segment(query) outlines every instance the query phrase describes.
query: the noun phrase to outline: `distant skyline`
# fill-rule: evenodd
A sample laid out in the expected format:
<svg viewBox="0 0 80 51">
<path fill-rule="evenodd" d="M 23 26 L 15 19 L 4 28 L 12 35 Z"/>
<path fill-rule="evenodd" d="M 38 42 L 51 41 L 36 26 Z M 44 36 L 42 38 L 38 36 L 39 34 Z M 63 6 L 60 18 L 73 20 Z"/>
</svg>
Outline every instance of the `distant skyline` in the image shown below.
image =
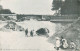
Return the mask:
<svg viewBox="0 0 80 51">
<path fill-rule="evenodd" d="M 54 12 L 51 10 L 52 6 L 52 1 L 54 0 L 1 0 L 1 5 L 2 5 L 4 9 L 9 9 L 13 12 L 20 14 L 42 14 L 47 15 L 45 14 L 52 15 Z"/>
</svg>

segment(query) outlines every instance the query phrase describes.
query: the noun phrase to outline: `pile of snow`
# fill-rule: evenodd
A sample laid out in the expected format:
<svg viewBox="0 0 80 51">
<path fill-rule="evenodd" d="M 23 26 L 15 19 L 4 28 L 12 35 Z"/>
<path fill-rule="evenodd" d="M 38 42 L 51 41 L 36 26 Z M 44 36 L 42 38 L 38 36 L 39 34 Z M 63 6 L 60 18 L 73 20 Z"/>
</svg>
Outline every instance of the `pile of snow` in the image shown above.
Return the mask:
<svg viewBox="0 0 80 51">
<path fill-rule="evenodd" d="M 28 29 L 29 33 L 32 29 L 33 30 L 36 32 L 38 29 L 43 28 L 47 28 L 48 29 L 50 33 L 49 32 L 49 36 L 52 36 L 55 32 L 55 27 L 56 25 L 55 24 L 50 22 L 51 21 L 39 21 L 33 20 L 29 21 L 17 22 L 17 24 L 21 26 L 25 29 L 29 28 Z"/>
<path fill-rule="evenodd" d="M 1 24 L 5 26 L 1 27 L 0 29 L 2 31 L 12 31 L 10 30 L 15 31 L 23 31 L 25 29 L 23 28 L 15 23 L 16 22 L 9 21 L 11 22 L 7 22 L 7 24 L 4 25 L 5 24 Z"/>
</svg>

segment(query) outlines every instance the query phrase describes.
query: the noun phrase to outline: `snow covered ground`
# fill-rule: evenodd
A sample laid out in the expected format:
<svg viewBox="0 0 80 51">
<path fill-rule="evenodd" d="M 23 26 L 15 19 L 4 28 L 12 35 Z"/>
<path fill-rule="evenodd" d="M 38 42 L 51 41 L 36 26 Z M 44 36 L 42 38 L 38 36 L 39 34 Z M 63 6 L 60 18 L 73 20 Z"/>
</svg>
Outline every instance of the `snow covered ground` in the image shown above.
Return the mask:
<svg viewBox="0 0 80 51">
<path fill-rule="evenodd" d="M 0 32 L 0 48 L 4 51 L 6 51 L 7 48 L 7 51 L 14 51 L 12 50 L 17 51 L 57 51 L 54 49 L 54 45 L 48 42 L 47 39 L 49 38 L 37 36 L 31 37 L 25 37 L 25 36 L 24 32 L 19 32 L 13 31 L 15 32 L 11 31 L 13 32 Z M 61 49 L 61 51 L 62 51 L 62 50 Z"/>
<path fill-rule="evenodd" d="M 2 51 L 57 51 L 54 49 L 54 45 L 48 42 L 47 39 L 49 38 L 37 36 L 31 37 L 25 37 L 25 32 L 24 31 L 22 32 L 16 31 L 4 32 L 0 31 L 0 50 Z M 16 23 L 26 29 L 27 27 L 29 31 L 33 29 L 36 31 L 37 29 L 42 28 L 48 28 L 50 31 L 49 36 L 50 34 L 50 36 L 54 34 L 55 33 L 54 29 L 55 31 L 55 24 L 52 23 L 47 21 L 32 21 L 34 20 L 30 21 L 18 22 Z M 1 24 L 0 27 L 2 26 Z M 2 49 L 3 50 L 1 50 L 1 49 Z M 62 50 L 61 49 L 61 51 L 62 51 Z"/>
<path fill-rule="evenodd" d="M 52 50 L 53 49 L 53 45 L 48 43 L 46 40 L 48 39 L 44 37 L 37 37 L 39 36 L 31 37 L 25 37 L 25 36 L 24 32 L 0 32 L 0 39 L 1 43 L 0 41 L 1 47 L 3 49 L 33 49 L 38 50 L 36 49 L 43 50 Z"/>
</svg>

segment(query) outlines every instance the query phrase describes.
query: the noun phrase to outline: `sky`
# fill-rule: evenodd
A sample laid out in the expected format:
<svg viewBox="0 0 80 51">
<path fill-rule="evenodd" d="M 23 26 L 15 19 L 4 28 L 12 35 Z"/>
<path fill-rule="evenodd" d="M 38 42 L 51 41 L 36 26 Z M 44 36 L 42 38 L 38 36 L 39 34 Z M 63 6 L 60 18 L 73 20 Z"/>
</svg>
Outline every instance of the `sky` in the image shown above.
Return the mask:
<svg viewBox="0 0 80 51">
<path fill-rule="evenodd" d="M 4 9 L 9 9 L 13 12 L 17 13 L 18 14 L 40 14 L 47 15 L 45 14 L 52 15 L 54 12 L 51 10 L 52 6 L 52 1 L 54 0 L 1 0 L 1 5 L 2 5 Z"/>
</svg>

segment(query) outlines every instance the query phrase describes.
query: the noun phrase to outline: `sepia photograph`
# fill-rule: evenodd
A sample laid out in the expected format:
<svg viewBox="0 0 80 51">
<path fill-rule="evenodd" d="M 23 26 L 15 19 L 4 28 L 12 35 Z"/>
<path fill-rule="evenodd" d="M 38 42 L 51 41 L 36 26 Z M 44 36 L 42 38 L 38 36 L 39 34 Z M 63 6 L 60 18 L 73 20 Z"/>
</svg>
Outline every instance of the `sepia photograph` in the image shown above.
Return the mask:
<svg viewBox="0 0 80 51">
<path fill-rule="evenodd" d="M 80 0 L 0 0 L 0 51 L 80 51 Z"/>
</svg>

